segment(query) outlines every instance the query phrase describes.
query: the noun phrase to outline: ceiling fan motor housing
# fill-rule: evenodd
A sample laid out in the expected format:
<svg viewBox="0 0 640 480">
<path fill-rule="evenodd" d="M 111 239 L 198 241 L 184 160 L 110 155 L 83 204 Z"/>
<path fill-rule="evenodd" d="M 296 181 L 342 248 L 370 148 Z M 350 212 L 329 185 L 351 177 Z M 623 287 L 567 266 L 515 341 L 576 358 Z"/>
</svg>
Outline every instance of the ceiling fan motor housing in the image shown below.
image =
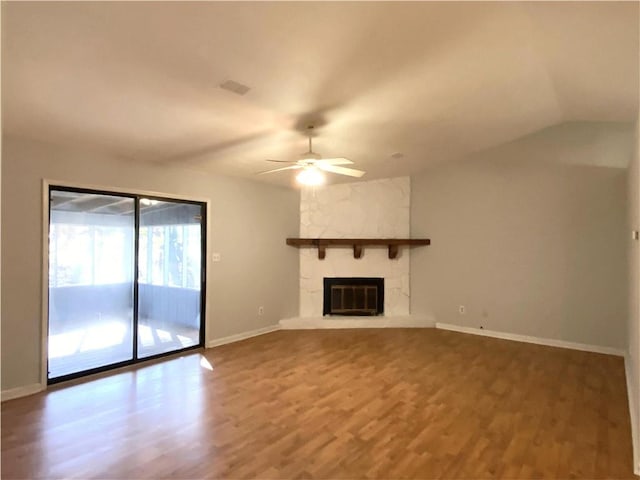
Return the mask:
<svg viewBox="0 0 640 480">
<path fill-rule="evenodd" d="M 299 162 L 302 163 L 307 163 L 311 164 L 316 161 L 322 159 L 321 155 L 316 153 L 312 151 L 309 151 L 302 154 L 300 159 Z"/>
</svg>

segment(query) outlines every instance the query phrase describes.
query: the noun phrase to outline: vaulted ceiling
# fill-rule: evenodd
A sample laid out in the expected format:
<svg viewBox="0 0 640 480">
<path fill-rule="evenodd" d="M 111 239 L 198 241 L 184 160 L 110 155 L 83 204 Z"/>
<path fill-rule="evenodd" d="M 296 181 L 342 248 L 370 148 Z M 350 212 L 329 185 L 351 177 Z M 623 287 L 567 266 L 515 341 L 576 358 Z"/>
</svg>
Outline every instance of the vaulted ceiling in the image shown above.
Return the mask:
<svg viewBox="0 0 640 480">
<path fill-rule="evenodd" d="M 306 149 L 305 125 L 316 124 L 315 150 L 329 157 L 346 156 L 367 172 L 363 180 L 418 172 L 436 163 L 451 160 L 566 122 L 631 122 L 638 117 L 638 2 L 345 2 L 174 2 L 2 2 L 2 104 L 3 134 L 100 149 L 130 160 L 232 174 L 280 184 L 291 184 L 291 171 L 256 177 L 255 173 L 270 167 L 265 158 L 294 159 Z M 250 91 L 241 96 L 219 87 L 228 79 L 250 86 Z"/>
</svg>

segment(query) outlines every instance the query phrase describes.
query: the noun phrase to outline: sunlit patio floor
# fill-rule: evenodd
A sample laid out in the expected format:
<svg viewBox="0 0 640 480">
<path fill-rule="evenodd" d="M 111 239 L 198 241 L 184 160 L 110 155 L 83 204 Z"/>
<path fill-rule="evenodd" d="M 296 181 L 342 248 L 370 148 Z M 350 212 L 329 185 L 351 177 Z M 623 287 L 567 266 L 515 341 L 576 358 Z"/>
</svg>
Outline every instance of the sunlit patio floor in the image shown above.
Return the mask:
<svg viewBox="0 0 640 480">
<path fill-rule="evenodd" d="M 67 326 L 52 332 L 49 337 L 48 360 L 49 380 L 63 376 L 133 359 L 132 325 L 130 318 L 112 317 L 111 318 L 81 322 L 73 322 L 73 326 Z M 199 343 L 199 329 L 174 323 L 159 322 L 146 317 L 139 320 L 138 333 L 138 357 L 143 358 L 163 353 L 182 349 Z"/>
</svg>

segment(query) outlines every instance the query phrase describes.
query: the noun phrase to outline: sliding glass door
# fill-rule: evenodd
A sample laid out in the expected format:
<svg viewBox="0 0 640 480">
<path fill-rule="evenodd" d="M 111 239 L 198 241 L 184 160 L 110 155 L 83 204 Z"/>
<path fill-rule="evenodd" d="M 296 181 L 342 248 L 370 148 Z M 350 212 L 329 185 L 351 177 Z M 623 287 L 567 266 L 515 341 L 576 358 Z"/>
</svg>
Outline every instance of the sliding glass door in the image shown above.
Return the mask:
<svg viewBox="0 0 640 480">
<path fill-rule="evenodd" d="M 200 205 L 146 199 L 142 199 L 140 211 L 139 247 L 138 341 L 138 356 L 147 357 L 200 344 L 201 283 L 201 229 L 202 209 Z"/>
<path fill-rule="evenodd" d="M 202 345 L 204 340 L 203 306 L 204 205 L 199 203 L 57 187 L 50 188 L 49 242 L 49 291 L 48 378 L 51 383 Z"/>
<path fill-rule="evenodd" d="M 133 320 L 134 266 L 135 200 L 127 197 L 53 190 L 50 197 L 49 266 L 49 378 L 55 378 L 133 359 Z"/>
</svg>

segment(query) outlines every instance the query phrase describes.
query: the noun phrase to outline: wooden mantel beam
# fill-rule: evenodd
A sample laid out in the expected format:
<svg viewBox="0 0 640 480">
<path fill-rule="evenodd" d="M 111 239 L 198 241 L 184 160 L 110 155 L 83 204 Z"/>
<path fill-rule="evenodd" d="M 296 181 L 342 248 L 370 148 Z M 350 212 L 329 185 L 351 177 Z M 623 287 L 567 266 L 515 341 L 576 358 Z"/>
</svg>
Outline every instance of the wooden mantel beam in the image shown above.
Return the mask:
<svg viewBox="0 0 640 480">
<path fill-rule="evenodd" d="M 386 246 L 388 249 L 388 255 L 389 259 L 394 259 L 398 257 L 399 247 L 404 246 L 410 246 L 409 247 L 430 245 L 430 239 L 408 239 L 386 238 L 340 238 L 286 238 L 287 245 L 293 246 L 298 248 L 309 247 L 314 247 L 318 249 L 318 258 L 322 260 L 326 255 L 326 247 L 342 247 L 349 246 L 353 248 L 354 258 L 358 259 L 362 257 L 365 246 Z"/>
</svg>

